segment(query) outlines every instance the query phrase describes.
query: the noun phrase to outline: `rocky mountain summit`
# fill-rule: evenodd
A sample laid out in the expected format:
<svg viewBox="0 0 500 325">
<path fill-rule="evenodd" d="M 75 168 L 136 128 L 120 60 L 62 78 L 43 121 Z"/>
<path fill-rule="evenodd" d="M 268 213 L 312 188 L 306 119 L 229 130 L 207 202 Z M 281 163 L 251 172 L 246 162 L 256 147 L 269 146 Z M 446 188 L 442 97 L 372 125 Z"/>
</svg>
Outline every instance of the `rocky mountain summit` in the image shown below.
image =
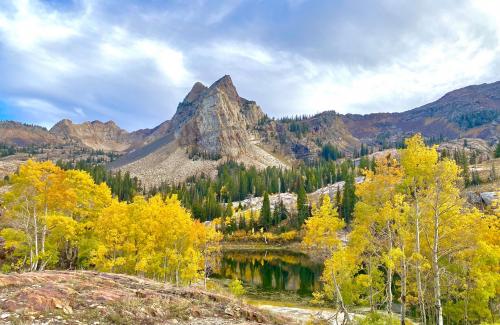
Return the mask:
<svg viewBox="0 0 500 325">
<path fill-rule="evenodd" d="M 201 173 L 209 174 L 213 173 L 220 162 L 230 159 L 261 168 L 269 166 L 286 166 L 285 162 L 280 160 L 261 146 L 258 135 L 255 131 L 256 126 L 265 116 L 261 109 L 254 101 L 250 101 L 240 97 L 230 77 L 226 75 L 214 83 L 209 88 L 197 82 L 179 105 L 176 112 L 170 121 L 163 125 L 161 133 L 156 132 L 156 139 L 143 147 L 132 152 L 111 164 L 111 168 L 127 170 L 134 176 L 141 178 L 145 184 L 157 184 L 161 180 L 173 182 L 179 182 L 190 176 Z"/>
<path fill-rule="evenodd" d="M 173 132 L 181 145 L 190 146 L 199 152 L 214 156 L 225 156 L 236 158 L 251 149 L 251 131 L 264 116 L 261 109 L 255 102 L 247 100 L 239 96 L 232 82 L 230 76 L 226 75 L 217 81 L 208 88 L 200 83 L 196 83 L 183 101 L 179 105 L 171 123 Z"/>
</svg>

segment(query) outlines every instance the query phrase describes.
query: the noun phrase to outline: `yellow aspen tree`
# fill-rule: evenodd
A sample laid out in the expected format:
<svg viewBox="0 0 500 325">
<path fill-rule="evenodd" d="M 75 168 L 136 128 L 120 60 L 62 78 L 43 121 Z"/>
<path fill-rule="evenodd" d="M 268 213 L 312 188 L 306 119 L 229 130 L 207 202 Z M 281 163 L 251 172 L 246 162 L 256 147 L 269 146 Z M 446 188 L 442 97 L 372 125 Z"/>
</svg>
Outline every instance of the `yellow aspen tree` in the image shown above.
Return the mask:
<svg viewBox="0 0 500 325">
<path fill-rule="evenodd" d="M 343 314 L 343 318 L 348 322 L 350 321 L 350 316 L 347 310 L 343 297 L 341 287 L 341 283 L 337 277 L 341 274 L 345 274 L 344 269 L 337 268 L 339 265 L 338 260 L 346 257 L 346 253 L 339 238 L 338 233 L 345 225 L 342 219 L 338 218 L 338 212 L 331 203 L 329 195 L 325 195 L 322 199 L 320 207 L 314 209 L 311 217 L 306 219 L 304 227 L 305 233 L 303 240 L 303 244 L 311 248 L 315 248 L 319 250 L 327 253 L 330 257 L 325 265 L 324 279 L 329 283 L 331 283 L 332 293 L 335 298 L 341 313 Z"/>
<path fill-rule="evenodd" d="M 195 220 L 193 227 L 193 231 L 196 235 L 197 241 L 197 245 L 199 248 L 203 257 L 203 265 L 204 287 L 207 288 L 207 280 L 210 273 L 216 266 L 218 263 L 218 257 L 220 257 L 221 251 L 221 247 L 220 243 L 223 239 L 223 235 L 215 229 L 214 225 L 208 225 L 206 226 Z"/>
<path fill-rule="evenodd" d="M 433 182 L 423 192 L 425 199 L 422 205 L 423 229 L 426 239 L 426 243 L 432 268 L 433 288 L 433 297 L 435 308 L 436 325 L 443 325 L 442 291 L 441 284 L 441 275 L 444 268 L 441 264 L 445 259 L 449 259 L 459 252 L 468 248 L 471 243 L 471 238 L 472 232 L 464 226 L 469 224 L 470 220 L 464 201 L 460 196 L 460 192 L 458 186 L 458 182 L 460 178 L 460 169 L 455 162 L 448 159 L 445 159 L 437 164 L 434 170 Z"/>
<path fill-rule="evenodd" d="M 500 221 L 497 217 L 483 214 L 476 210 L 468 214 L 465 218 L 466 226 L 474 230 L 469 232 L 469 245 L 454 256 L 453 260 L 448 260 L 446 291 L 447 300 L 443 307 L 443 312 L 447 321 L 454 323 L 478 323 L 482 321 L 495 322 L 495 314 L 499 312 L 494 307 L 498 302 L 500 295 Z"/>
<path fill-rule="evenodd" d="M 421 245 L 421 215 L 422 191 L 428 187 L 433 181 L 435 167 L 438 161 L 438 154 L 435 147 L 427 148 L 421 134 L 416 134 L 405 141 L 406 148 L 400 151 L 400 161 L 405 175 L 404 179 L 405 191 L 411 198 L 413 209 L 413 219 L 415 231 L 415 252 L 412 258 L 415 262 L 415 267 L 416 283 L 419 306 L 421 320 L 422 324 L 426 324 L 427 320 L 422 279 L 422 271 L 421 266 L 422 262 Z"/>
<path fill-rule="evenodd" d="M 16 227 L 22 228 L 26 234 L 30 253 L 29 260 L 29 269 L 32 271 L 43 270 L 49 261 L 46 252 L 47 222 L 47 218 L 49 214 L 68 210 L 74 205 L 73 196 L 70 189 L 64 182 L 65 175 L 63 170 L 56 166 L 51 162 L 35 162 L 31 160 L 20 166 L 18 174 L 12 176 L 12 187 L 10 191 L 4 195 L 4 201 Z"/>
<path fill-rule="evenodd" d="M 393 288 L 393 277 L 396 270 L 396 264 L 400 257 L 402 250 L 398 246 L 401 242 L 400 237 L 400 227 L 405 227 L 407 215 L 404 211 L 405 209 L 404 196 L 398 193 L 397 188 L 402 181 L 402 173 L 396 161 L 389 156 L 376 161 L 376 173 L 365 171 L 365 182 L 357 186 L 356 191 L 358 201 L 355 207 L 353 230 L 350 236 L 349 245 L 352 251 L 357 251 L 360 258 L 364 258 L 367 265 L 369 278 L 373 273 L 373 268 L 384 267 L 386 276 L 385 290 L 386 296 L 385 301 L 390 320 L 392 318 Z M 372 312 L 373 310 L 373 291 L 372 283 L 376 280 L 370 277 L 369 299 Z M 406 277 L 402 276 L 403 283 L 406 289 Z M 404 323 L 404 312 L 401 319 Z"/>
<path fill-rule="evenodd" d="M 95 251 L 91 262 L 95 264 L 98 270 L 114 272 L 126 271 L 121 267 L 125 265 L 125 259 L 123 254 L 129 232 L 128 204 L 113 200 L 110 206 L 102 210 L 95 224 L 94 229 L 99 241 L 99 245 Z"/>
</svg>

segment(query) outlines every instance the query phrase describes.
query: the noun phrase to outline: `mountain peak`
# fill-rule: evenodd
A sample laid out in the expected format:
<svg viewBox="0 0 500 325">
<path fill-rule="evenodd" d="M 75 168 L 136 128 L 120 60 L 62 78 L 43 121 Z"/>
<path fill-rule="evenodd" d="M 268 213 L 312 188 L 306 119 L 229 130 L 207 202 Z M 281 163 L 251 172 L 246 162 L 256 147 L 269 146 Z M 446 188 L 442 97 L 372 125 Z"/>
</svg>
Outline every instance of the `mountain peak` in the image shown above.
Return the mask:
<svg viewBox="0 0 500 325">
<path fill-rule="evenodd" d="M 54 127 L 57 125 L 71 125 L 74 123 L 69 119 L 63 119 L 61 120 L 54 125 Z"/>
<path fill-rule="evenodd" d="M 224 76 L 215 82 L 210 86 L 210 89 L 217 89 L 224 92 L 231 100 L 235 100 L 238 101 L 240 97 L 239 96 L 230 76 L 228 75 L 224 75 Z"/>
</svg>

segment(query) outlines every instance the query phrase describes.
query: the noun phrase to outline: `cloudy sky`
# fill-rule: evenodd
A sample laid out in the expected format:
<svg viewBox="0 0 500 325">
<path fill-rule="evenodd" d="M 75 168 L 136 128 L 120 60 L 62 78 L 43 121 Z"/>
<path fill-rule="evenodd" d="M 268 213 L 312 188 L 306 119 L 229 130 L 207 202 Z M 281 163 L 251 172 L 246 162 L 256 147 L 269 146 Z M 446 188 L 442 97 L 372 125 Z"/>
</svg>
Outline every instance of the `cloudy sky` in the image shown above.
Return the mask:
<svg viewBox="0 0 500 325">
<path fill-rule="evenodd" d="M 225 74 L 230 74 L 241 96 L 254 100 L 271 116 L 309 114 L 332 109 L 344 113 L 363 113 L 407 110 L 436 99 L 448 91 L 468 85 L 500 80 L 500 0 L 421 0 L 417 1 L 389 0 L 366 1 L 344 0 L 237 0 L 227 1 L 107 0 L 1 0 L 0 5 L 0 119 L 10 119 L 50 126 L 64 117 L 80 122 L 87 120 L 113 120 L 128 130 L 155 126 L 173 115 L 178 104 L 196 80 L 208 85 Z"/>
</svg>

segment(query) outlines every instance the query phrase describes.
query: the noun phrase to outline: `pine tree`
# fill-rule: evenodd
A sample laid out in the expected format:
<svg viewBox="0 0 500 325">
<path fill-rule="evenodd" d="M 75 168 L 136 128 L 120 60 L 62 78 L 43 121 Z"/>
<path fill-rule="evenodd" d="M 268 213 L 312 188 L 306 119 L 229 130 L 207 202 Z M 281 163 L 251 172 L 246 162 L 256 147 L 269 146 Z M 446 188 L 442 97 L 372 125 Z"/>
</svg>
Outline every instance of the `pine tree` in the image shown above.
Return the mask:
<svg viewBox="0 0 500 325">
<path fill-rule="evenodd" d="M 230 218 L 232 217 L 234 213 L 233 209 L 232 202 L 229 202 L 226 206 L 226 208 L 224 214 L 225 216 Z"/>
<path fill-rule="evenodd" d="M 355 193 L 355 186 L 354 175 L 353 173 L 349 173 L 346 178 L 344 186 L 343 194 L 342 207 L 342 215 L 346 223 L 349 224 L 352 219 L 352 213 L 353 213 L 356 200 Z"/>
<path fill-rule="evenodd" d="M 262 226 L 266 229 L 268 229 L 272 223 L 272 218 L 270 204 L 269 196 L 267 192 L 265 192 L 264 195 L 263 202 L 260 215 L 260 222 Z"/>
<path fill-rule="evenodd" d="M 240 212 L 239 227 L 240 230 L 247 230 L 247 228 L 246 221 L 244 213 Z"/>
<path fill-rule="evenodd" d="M 282 221 L 288 218 L 288 212 L 282 200 L 281 199 L 277 205 L 276 205 L 274 210 L 273 213 L 273 225 L 277 225 Z"/>
<path fill-rule="evenodd" d="M 309 208 L 307 196 L 304 188 L 301 184 L 297 193 L 297 226 L 300 228 L 304 222 L 309 216 Z"/>
<path fill-rule="evenodd" d="M 280 219 L 280 209 L 278 205 L 275 205 L 275 207 L 272 214 L 272 225 L 275 226 L 279 223 Z"/>
</svg>

